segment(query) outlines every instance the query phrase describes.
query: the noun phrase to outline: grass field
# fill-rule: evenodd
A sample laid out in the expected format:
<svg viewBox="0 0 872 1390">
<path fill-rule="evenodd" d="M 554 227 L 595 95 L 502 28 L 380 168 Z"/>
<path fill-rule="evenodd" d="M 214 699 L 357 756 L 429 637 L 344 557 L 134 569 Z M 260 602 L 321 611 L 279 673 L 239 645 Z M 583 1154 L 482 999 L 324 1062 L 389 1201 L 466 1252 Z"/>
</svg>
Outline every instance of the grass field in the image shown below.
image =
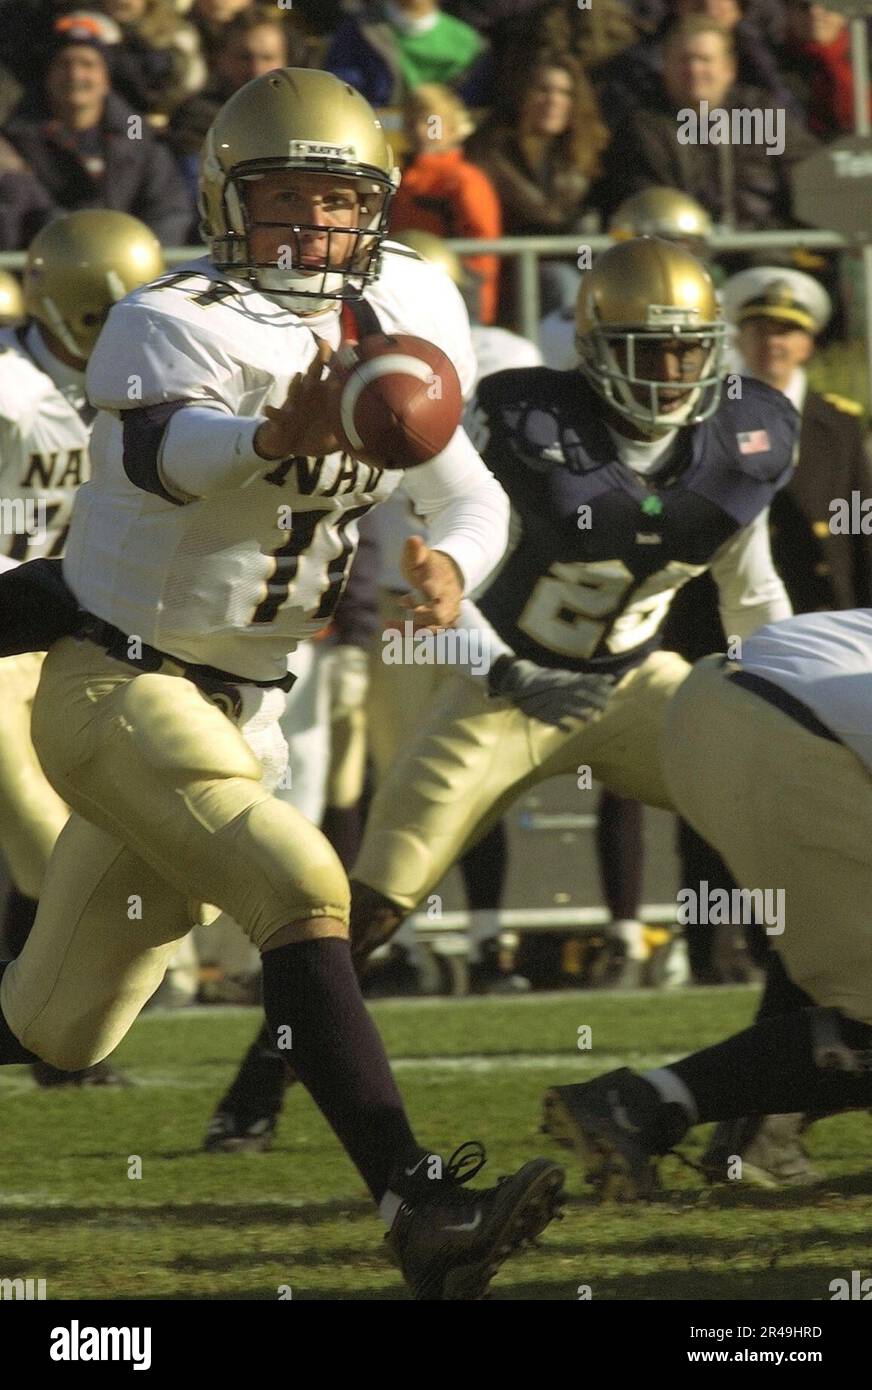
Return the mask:
<svg viewBox="0 0 872 1390">
<path fill-rule="evenodd" d="M 0 1277 L 46 1278 L 48 1298 L 277 1298 L 279 1286 L 290 1285 L 293 1299 L 396 1299 L 406 1297 L 398 1276 L 381 1254 L 381 1229 L 356 1175 L 307 1097 L 298 1090 L 290 1099 L 270 1155 L 206 1156 L 198 1150 L 208 1115 L 257 1025 L 255 1010 L 215 1010 L 143 1016 L 116 1056 L 139 1085 L 127 1091 L 38 1092 L 21 1067 L 0 1072 Z M 760 1192 L 738 1184 L 709 1190 L 675 1158 L 666 1162 L 667 1197 L 646 1207 L 596 1207 L 570 1158 L 566 1220 L 549 1228 L 541 1247 L 511 1260 L 494 1283 L 495 1299 L 576 1300 L 579 1285 L 589 1285 L 594 1299 L 827 1299 L 830 1279 L 870 1272 L 868 1232 L 872 1220 L 871 1117 L 859 1114 L 821 1121 L 810 1134 L 810 1148 L 825 1178 L 815 1189 Z M 754 993 L 740 989 L 628 996 L 579 994 L 509 1000 L 393 1002 L 374 1006 L 419 1135 L 445 1154 L 469 1137 L 483 1140 L 491 1159 L 479 1183 L 552 1148 L 538 1132 L 540 1095 L 546 1086 L 623 1065 L 655 1065 L 734 1031 L 752 1017 Z M 700 1128 L 685 1145 L 690 1157 L 698 1156 L 706 1131 Z M 576 1047 L 581 1024 L 592 1028 L 592 1050 Z M 129 1159 L 141 1157 L 142 1179 L 129 1178 Z"/>
</svg>

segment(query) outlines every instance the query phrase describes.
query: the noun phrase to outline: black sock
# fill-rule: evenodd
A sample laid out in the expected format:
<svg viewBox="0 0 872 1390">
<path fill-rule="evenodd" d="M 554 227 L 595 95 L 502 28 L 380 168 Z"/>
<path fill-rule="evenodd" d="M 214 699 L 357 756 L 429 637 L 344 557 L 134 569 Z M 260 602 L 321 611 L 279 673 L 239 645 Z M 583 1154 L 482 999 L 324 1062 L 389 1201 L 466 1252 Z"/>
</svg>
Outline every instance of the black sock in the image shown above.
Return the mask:
<svg viewBox="0 0 872 1390">
<path fill-rule="evenodd" d="M 633 920 L 637 918 L 641 899 L 644 862 L 643 811 L 641 803 L 615 794 L 604 788 L 600 798 L 596 839 L 601 883 L 608 907 L 613 920 Z"/>
<path fill-rule="evenodd" d="M 684 1082 L 695 1099 L 699 1123 L 757 1115 L 863 1108 L 872 1105 L 872 1071 L 821 1070 L 814 1060 L 813 1016 L 833 1011 L 806 1009 L 764 1018 L 746 1030 L 714 1046 L 698 1052 L 667 1068 Z M 840 1033 L 848 1047 L 867 1050 L 872 1042 L 872 1027 L 841 1017 Z"/>
<path fill-rule="evenodd" d="M 264 1004 L 271 1042 L 291 1041 L 288 1055 L 299 1077 L 327 1119 L 378 1202 L 386 1192 L 391 1171 L 410 1153 L 419 1153 L 380 1038 L 362 998 L 351 959 L 349 941 L 336 938 L 320 938 L 263 952 Z"/>
<path fill-rule="evenodd" d="M 326 807 L 322 819 L 321 826 L 322 832 L 335 850 L 345 870 L 349 871 L 357 857 L 363 836 L 363 820 L 360 800 L 359 801 L 349 807 Z"/>
<path fill-rule="evenodd" d="M 33 926 L 38 906 L 37 900 L 26 896 L 12 886 L 8 895 L 4 916 L 2 932 L 10 957 L 15 958 L 20 954 Z"/>
<path fill-rule="evenodd" d="M 459 860 L 459 867 L 463 878 L 468 907 L 472 910 L 495 910 L 501 907 L 506 877 L 508 857 L 508 839 L 504 821 L 500 821 Z"/>
<path fill-rule="evenodd" d="M 27 1063 L 31 1063 L 39 1060 L 36 1055 L 24 1048 L 9 1027 L 0 1008 L 0 1065 Z M 12 962 L 0 962 L 0 981 L 8 965 Z"/>
<path fill-rule="evenodd" d="M 218 1111 L 229 1111 L 245 1124 L 268 1115 L 277 1115 L 281 1109 L 284 1095 L 289 1080 L 283 1054 L 277 1048 L 265 1019 L 259 1034 L 246 1053 L 234 1080 L 217 1107 Z"/>
</svg>

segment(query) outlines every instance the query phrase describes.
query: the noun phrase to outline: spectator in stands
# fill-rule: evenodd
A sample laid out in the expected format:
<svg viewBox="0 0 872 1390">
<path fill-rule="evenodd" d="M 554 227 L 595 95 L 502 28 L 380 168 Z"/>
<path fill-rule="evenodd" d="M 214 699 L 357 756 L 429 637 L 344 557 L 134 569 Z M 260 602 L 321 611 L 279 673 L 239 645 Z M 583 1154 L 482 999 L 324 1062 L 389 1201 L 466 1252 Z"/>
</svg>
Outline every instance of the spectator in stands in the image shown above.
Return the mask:
<svg viewBox="0 0 872 1390">
<path fill-rule="evenodd" d="M 681 21 L 669 34 L 664 51 L 663 79 L 655 99 L 631 113 L 614 137 L 606 200 L 610 209 L 630 194 L 655 183 L 682 189 L 702 204 L 717 223 L 742 228 L 767 228 L 792 225 L 790 169 L 818 146 L 804 125 L 775 104 L 762 88 L 737 87 L 735 51 L 730 33 L 706 17 L 697 16 Z M 757 142 L 730 137 L 730 143 L 717 143 L 694 133 L 688 117 L 702 108 L 703 112 L 755 111 Z"/>
<path fill-rule="evenodd" d="M 391 214 L 391 231 L 420 230 L 445 238 L 462 237 L 494 238 L 501 235 L 501 212 L 496 192 L 485 172 L 465 159 L 461 144 L 472 129 L 472 122 L 464 105 L 449 89 L 437 84 L 422 84 L 406 99 L 404 115 L 406 132 L 413 154 L 393 204 Z M 497 313 L 499 261 L 496 256 L 465 257 L 464 265 L 478 280 L 476 315 L 480 323 L 493 324 Z"/>
<path fill-rule="evenodd" d="M 254 4 L 254 0 L 194 0 L 188 17 L 198 31 L 202 48 L 209 72 L 213 71 L 213 62 L 222 43 L 225 29 L 231 21 Z"/>
<path fill-rule="evenodd" d="M 451 84 L 470 106 L 484 105 L 489 100 L 491 75 L 486 42 L 474 29 L 442 11 L 437 0 L 368 0 L 357 17 L 350 17 L 338 28 L 324 60 L 324 66 L 354 86 L 376 107 L 400 105 L 409 91 L 424 83 Z"/>
<path fill-rule="evenodd" d="M 592 88 L 574 58 L 546 52 L 533 61 L 516 88 L 504 91 L 503 100 L 468 143 L 468 156 L 486 171 L 498 192 L 502 206 L 504 230 L 507 235 L 559 234 L 577 232 L 589 207 L 590 189 L 600 169 L 600 155 L 609 140 Z M 570 301 L 575 295 L 579 276 L 574 263 L 546 260 L 539 262 L 543 314 Z"/>
<path fill-rule="evenodd" d="M 663 74 L 665 42 L 676 21 L 700 15 L 725 29 L 732 35 L 737 68 L 736 82 L 765 89 L 775 104 L 784 106 L 799 117 L 801 108 L 782 79 L 773 47 L 758 29 L 749 0 L 671 0 L 669 9 L 656 31 L 603 67 L 596 75 L 597 91 L 612 130 L 616 130 L 635 108 L 656 103 L 660 93 Z"/>
<path fill-rule="evenodd" d="M 591 73 L 636 43 L 639 36 L 639 29 L 622 0 L 597 0 L 588 7 L 568 6 L 561 0 L 551 0 L 543 9 L 536 12 L 528 22 L 527 43 L 536 49 L 544 48 L 574 56 L 585 71 Z"/>
<path fill-rule="evenodd" d="M 128 212 L 145 222 L 166 245 L 182 244 L 190 226 L 192 208 L 185 186 L 169 151 L 160 145 L 145 122 L 111 87 L 106 49 L 89 28 L 71 28 L 56 34 L 53 52 L 46 69 L 42 93 L 29 110 L 21 110 L 6 127 L 6 135 L 39 181 L 57 213 L 98 206 Z"/>
<path fill-rule="evenodd" d="M 0 135 L 0 251 L 23 250 L 55 211 L 51 199 L 12 145 Z"/>
<path fill-rule="evenodd" d="M 787 0 L 787 35 L 782 58 L 787 84 L 796 95 L 812 133 L 827 141 L 854 129 L 854 99 L 850 31 L 847 19 L 839 13 L 807 0 Z"/>
<path fill-rule="evenodd" d="M 120 28 L 120 45 L 112 54 L 111 70 L 114 88 L 137 110 L 166 115 L 183 99 L 200 90 L 206 82 L 207 71 L 197 30 L 178 15 L 172 0 L 100 0 L 101 7 Z"/>
<path fill-rule="evenodd" d="M 204 91 L 180 105 L 173 114 L 168 129 L 168 140 L 194 200 L 197 194 L 200 152 L 204 138 L 219 109 L 230 96 L 248 81 L 278 67 L 302 65 L 304 54 L 301 39 L 298 46 L 291 46 L 295 36 L 273 9 L 263 6 L 247 8 L 226 26 L 214 60 L 211 80 Z"/>
</svg>

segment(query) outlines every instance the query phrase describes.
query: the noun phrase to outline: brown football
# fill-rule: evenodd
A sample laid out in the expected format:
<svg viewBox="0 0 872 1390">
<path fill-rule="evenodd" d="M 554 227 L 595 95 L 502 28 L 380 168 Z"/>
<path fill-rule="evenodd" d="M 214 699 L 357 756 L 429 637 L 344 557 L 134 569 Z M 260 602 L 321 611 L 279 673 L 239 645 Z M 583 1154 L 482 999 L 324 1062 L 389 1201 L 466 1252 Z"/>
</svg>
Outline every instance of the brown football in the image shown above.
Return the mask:
<svg viewBox="0 0 872 1390">
<path fill-rule="evenodd" d="M 414 335 L 367 335 L 355 346 L 346 345 L 334 355 L 330 367 L 342 385 L 337 400 L 336 432 L 344 449 L 356 458 L 386 469 L 407 469 L 429 461 L 446 447 L 460 423 L 463 407 L 459 378 L 451 361 L 438 346 Z"/>
</svg>

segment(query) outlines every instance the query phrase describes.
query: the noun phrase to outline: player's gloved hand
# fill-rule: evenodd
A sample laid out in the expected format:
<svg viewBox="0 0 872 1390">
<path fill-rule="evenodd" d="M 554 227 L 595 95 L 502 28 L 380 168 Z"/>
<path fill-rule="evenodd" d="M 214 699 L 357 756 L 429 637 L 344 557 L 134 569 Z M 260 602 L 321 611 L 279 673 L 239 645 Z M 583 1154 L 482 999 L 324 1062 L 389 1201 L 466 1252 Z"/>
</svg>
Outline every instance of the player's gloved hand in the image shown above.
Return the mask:
<svg viewBox="0 0 872 1390">
<path fill-rule="evenodd" d="M 369 686 L 369 654 L 356 645 L 344 644 L 335 648 L 329 657 L 328 676 L 331 720 L 346 718 L 364 704 Z"/>
<path fill-rule="evenodd" d="M 341 447 L 330 422 L 336 418 L 335 402 L 342 384 L 330 375 L 322 380 L 323 368 L 333 354 L 328 343 L 320 341 L 315 357 L 306 372 L 297 374 L 290 382 L 286 398 L 280 407 L 265 406 L 262 413 L 267 417 L 254 434 L 254 449 L 264 460 L 275 461 L 295 456 L 320 457 L 336 451 Z"/>
<path fill-rule="evenodd" d="M 572 729 L 572 720 L 585 721 L 604 709 L 617 682 L 615 677 L 600 674 L 580 673 L 543 667 L 524 659 L 502 656 L 494 664 L 488 676 L 488 688 L 491 695 L 506 698 L 530 717 L 568 732 Z"/>
</svg>

